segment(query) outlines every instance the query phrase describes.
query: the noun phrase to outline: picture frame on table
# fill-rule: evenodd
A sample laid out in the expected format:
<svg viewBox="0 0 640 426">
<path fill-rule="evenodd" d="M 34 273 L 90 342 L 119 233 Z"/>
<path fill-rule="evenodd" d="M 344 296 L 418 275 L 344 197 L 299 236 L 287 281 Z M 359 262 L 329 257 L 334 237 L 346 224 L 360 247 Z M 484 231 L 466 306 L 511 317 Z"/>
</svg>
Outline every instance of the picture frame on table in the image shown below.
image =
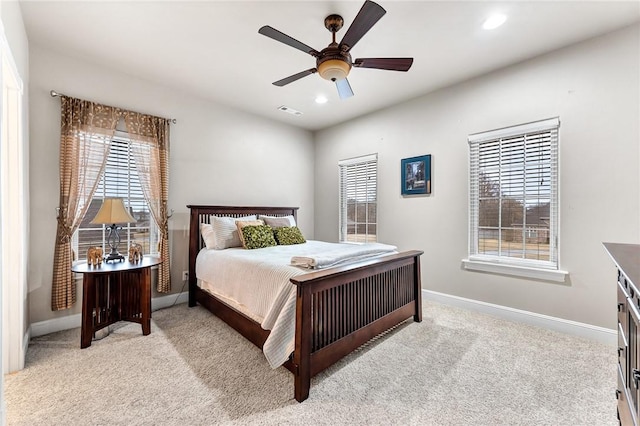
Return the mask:
<svg viewBox="0 0 640 426">
<path fill-rule="evenodd" d="M 412 195 L 431 194 L 431 154 L 407 158 L 401 160 L 401 195 Z"/>
</svg>

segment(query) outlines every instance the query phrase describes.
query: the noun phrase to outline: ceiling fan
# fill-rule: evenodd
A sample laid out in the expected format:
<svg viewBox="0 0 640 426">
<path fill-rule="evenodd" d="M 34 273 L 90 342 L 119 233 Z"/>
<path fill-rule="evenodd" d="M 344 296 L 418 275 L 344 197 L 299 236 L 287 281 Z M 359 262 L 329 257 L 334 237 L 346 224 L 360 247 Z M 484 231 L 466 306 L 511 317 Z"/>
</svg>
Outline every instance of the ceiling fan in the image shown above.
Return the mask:
<svg viewBox="0 0 640 426">
<path fill-rule="evenodd" d="M 358 58 L 353 61 L 349 52 L 355 45 L 378 21 L 386 12 L 384 8 L 372 1 L 367 0 L 365 2 L 339 44 L 336 41 L 336 32 L 343 28 L 344 20 L 340 15 L 334 14 L 327 16 L 324 21 L 325 26 L 332 34 L 332 43 L 325 48 L 319 51 L 269 26 L 264 26 L 259 29 L 259 33 L 309 54 L 316 58 L 316 67 L 308 69 L 275 82 L 272 84 L 281 87 L 307 76 L 318 72 L 322 78 L 335 82 L 340 99 L 344 99 L 354 95 L 347 78 L 352 67 L 368 68 L 398 71 L 408 71 L 413 62 L 413 58 Z"/>
</svg>

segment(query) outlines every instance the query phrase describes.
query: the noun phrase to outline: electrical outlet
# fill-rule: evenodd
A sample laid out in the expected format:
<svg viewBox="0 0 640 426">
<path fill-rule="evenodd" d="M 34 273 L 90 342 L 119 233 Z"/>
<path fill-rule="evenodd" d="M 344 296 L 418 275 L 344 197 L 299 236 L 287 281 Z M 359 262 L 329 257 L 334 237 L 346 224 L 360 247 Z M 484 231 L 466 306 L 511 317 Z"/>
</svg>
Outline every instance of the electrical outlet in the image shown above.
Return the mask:
<svg viewBox="0 0 640 426">
<path fill-rule="evenodd" d="M 188 271 L 183 271 L 182 274 L 182 281 L 188 281 L 189 277 L 189 275 Z"/>
</svg>

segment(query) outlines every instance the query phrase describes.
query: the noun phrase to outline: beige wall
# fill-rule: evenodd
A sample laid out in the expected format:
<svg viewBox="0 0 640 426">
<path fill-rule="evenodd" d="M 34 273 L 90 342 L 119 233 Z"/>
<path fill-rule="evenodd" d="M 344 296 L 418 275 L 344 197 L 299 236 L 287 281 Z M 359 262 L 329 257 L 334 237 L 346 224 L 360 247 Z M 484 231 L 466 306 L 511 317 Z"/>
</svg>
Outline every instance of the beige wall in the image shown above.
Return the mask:
<svg viewBox="0 0 640 426">
<path fill-rule="evenodd" d="M 49 91 L 53 89 L 68 95 L 137 111 L 177 119 L 177 124 L 171 127 L 169 207 L 175 211 L 170 223 L 172 281 L 173 293 L 181 290 L 181 272 L 187 269 L 188 204 L 269 205 L 299 206 L 299 224 L 306 236 L 313 237 L 314 208 L 313 187 L 313 139 L 311 133 L 215 104 L 139 79 L 32 45 L 30 49 L 31 84 L 31 161 L 30 165 L 31 219 L 31 248 L 29 266 L 29 301 L 32 323 L 61 317 L 80 312 L 80 302 L 73 309 L 53 313 L 50 308 L 52 263 L 56 225 L 55 208 L 58 204 L 59 182 L 58 176 L 60 117 L 59 99 L 50 97 Z M 79 281 L 78 291 L 81 296 L 81 286 Z"/>
<path fill-rule="evenodd" d="M 615 269 L 601 245 L 603 241 L 640 243 L 640 141 L 639 128 L 640 60 L 639 29 L 637 25 L 605 36 L 599 37 L 425 96 L 318 133 L 316 137 L 315 235 L 317 239 L 337 241 L 338 205 L 337 160 L 377 152 L 379 156 L 378 232 L 380 241 L 397 245 L 402 249 L 423 249 L 422 280 L 424 289 L 615 329 Z M 560 116 L 561 268 L 570 271 L 569 281 L 562 284 L 462 270 L 461 261 L 468 253 L 468 134 L 554 117 Z M 431 196 L 404 198 L 400 197 L 400 159 L 424 154 L 432 154 L 432 176 L 433 192 Z"/>
</svg>

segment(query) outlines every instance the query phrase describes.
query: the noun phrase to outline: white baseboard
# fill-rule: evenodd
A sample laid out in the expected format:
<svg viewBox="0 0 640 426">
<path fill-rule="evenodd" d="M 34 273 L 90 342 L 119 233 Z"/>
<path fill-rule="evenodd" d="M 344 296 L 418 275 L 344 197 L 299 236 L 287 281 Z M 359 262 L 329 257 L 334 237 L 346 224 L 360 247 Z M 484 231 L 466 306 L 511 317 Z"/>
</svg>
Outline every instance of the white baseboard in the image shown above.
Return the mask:
<svg viewBox="0 0 640 426">
<path fill-rule="evenodd" d="M 512 321 L 523 323 L 594 340 L 613 346 L 617 346 L 617 331 L 592 325 L 503 306 L 422 289 L 423 293 L 427 299 L 444 304 L 484 313 Z M 25 338 L 25 354 L 30 337 L 36 337 L 54 332 L 80 327 L 81 323 L 81 314 L 75 314 L 69 316 L 33 323 Z M 152 311 L 168 307 L 174 304 L 186 303 L 188 299 L 188 292 L 183 292 L 178 294 L 174 294 L 158 297 L 152 299 Z"/>
<path fill-rule="evenodd" d="M 182 292 L 178 294 L 172 294 L 164 296 L 154 298 L 151 300 L 152 306 L 152 311 L 154 311 L 172 306 L 172 305 L 177 304 L 186 303 L 188 300 L 188 292 Z"/>
<path fill-rule="evenodd" d="M 26 332 L 23 338 L 22 353 L 22 357 L 20 365 L 20 369 L 23 369 L 25 365 L 26 361 L 26 356 L 31 335 L 31 327 L 28 327 Z"/>
<path fill-rule="evenodd" d="M 516 322 L 522 323 L 594 340 L 615 347 L 618 343 L 617 330 L 610 329 L 550 316 L 470 299 L 422 289 L 423 293 L 427 299 L 443 304 L 458 307 L 483 313 Z"/>
<path fill-rule="evenodd" d="M 76 328 L 81 326 L 81 314 L 74 314 L 72 315 L 66 316 L 49 320 L 42 321 L 31 324 L 31 337 L 37 337 L 59 331 Z"/>
<path fill-rule="evenodd" d="M 32 323 L 30 329 L 31 333 L 31 337 L 36 337 L 59 331 L 76 328 L 81 326 L 81 314 L 76 314 L 58 318 Z M 153 311 L 171 306 L 174 304 L 184 303 L 188 301 L 188 292 L 184 292 L 177 294 L 172 294 L 164 296 L 156 297 L 151 300 L 151 307 Z"/>
</svg>

